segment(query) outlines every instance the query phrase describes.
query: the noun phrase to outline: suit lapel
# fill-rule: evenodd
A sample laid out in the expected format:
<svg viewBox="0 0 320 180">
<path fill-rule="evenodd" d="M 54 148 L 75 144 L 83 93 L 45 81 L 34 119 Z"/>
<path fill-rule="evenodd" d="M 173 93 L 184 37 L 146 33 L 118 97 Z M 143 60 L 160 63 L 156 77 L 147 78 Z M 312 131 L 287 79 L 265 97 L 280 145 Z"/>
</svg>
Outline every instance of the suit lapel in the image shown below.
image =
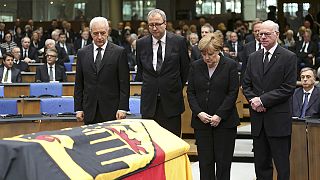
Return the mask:
<svg viewBox="0 0 320 180">
<path fill-rule="evenodd" d="M 93 44 L 90 44 L 88 50 L 87 49 L 88 56 L 86 57 L 90 57 L 88 59 L 90 60 L 88 62 L 89 64 L 92 68 L 94 72 L 98 71 L 96 69 L 96 67 L 94 63 L 94 59 L 93 46 L 94 48 Z"/>
<path fill-rule="evenodd" d="M 264 71 L 264 75 L 267 71 L 268 73 L 268 71 L 272 66 L 278 59 L 280 55 L 279 49 L 279 45 L 278 45 L 273 54 L 268 64 L 266 69 Z"/>
<path fill-rule="evenodd" d="M 206 76 L 206 79 L 210 79 L 209 74 L 208 68 L 207 65 L 203 60 L 202 58 L 201 61 L 202 61 L 200 66 L 201 72 L 201 74 L 202 72 L 205 78 Z"/>
<path fill-rule="evenodd" d="M 45 81 L 50 81 L 50 78 L 48 72 L 48 67 L 46 62 L 45 66 L 42 66 L 45 68 L 42 68 L 42 72 L 44 76 L 45 77 L 43 77 Z"/>
<path fill-rule="evenodd" d="M 210 79 L 212 79 L 216 77 L 215 74 L 219 74 L 222 69 L 223 71 L 223 67 L 225 63 L 225 61 L 224 56 L 220 55 L 220 60 L 217 66 Z"/>
<path fill-rule="evenodd" d="M 316 88 L 315 87 L 311 95 L 308 103 L 307 110 L 313 105 L 311 104 L 314 104 L 319 97 L 317 96 L 318 92 L 318 89 Z"/>
<path fill-rule="evenodd" d="M 261 83 L 263 79 L 263 71 L 264 73 L 263 68 L 264 70 L 263 65 L 263 56 L 264 58 L 263 54 L 263 50 L 262 49 L 258 51 L 258 55 L 255 57 L 258 59 L 254 60 L 253 58 L 253 64 L 255 64 L 255 60 L 257 62 L 258 72 L 260 79 L 261 77 Z"/>
<path fill-rule="evenodd" d="M 106 57 L 112 57 L 113 55 L 113 50 L 112 52 L 113 48 L 113 45 L 109 42 L 108 42 L 103 56 L 102 59 L 100 66 L 97 70 L 97 73 L 99 73 L 101 69 L 102 69 L 106 62 L 108 58 Z"/>
<path fill-rule="evenodd" d="M 162 67 L 160 72 L 163 71 L 163 70 L 166 66 L 167 62 L 169 59 L 169 54 L 170 56 L 173 48 L 172 39 L 172 34 L 168 32 L 166 32 L 166 42 L 165 53 L 165 57 L 163 62 Z"/>
<path fill-rule="evenodd" d="M 297 99 L 298 107 L 301 113 L 302 108 L 303 94 L 303 90 L 301 87 L 296 94 L 294 98 L 296 98 Z"/>
</svg>

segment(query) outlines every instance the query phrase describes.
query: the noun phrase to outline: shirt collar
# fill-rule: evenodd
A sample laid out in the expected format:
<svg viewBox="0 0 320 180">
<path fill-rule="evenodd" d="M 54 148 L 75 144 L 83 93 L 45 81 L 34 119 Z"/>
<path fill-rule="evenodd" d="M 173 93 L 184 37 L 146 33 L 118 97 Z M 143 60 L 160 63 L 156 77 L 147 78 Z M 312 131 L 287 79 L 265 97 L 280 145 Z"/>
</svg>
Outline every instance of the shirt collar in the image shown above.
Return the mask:
<svg viewBox="0 0 320 180">
<path fill-rule="evenodd" d="M 166 42 L 166 30 L 163 36 L 160 40 L 161 42 L 165 44 Z M 158 40 L 152 36 L 153 45 L 154 45 L 158 43 Z"/>
<path fill-rule="evenodd" d="M 276 43 L 271 49 L 270 48 L 268 52 L 272 55 L 273 55 L 275 50 L 278 45 L 278 43 Z M 263 46 L 264 52 L 265 54 L 267 51 Z"/>
<path fill-rule="evenodd" d="M 314 89 L 314 85 L 312 88 L 313 89 L 308 90 L 310 91 L 306 91 L 303 89 L 304 94 L 305 93 L 311 93 L 308 95 L 311 95 Z"/>
<path fill-rule="evenodd" d="M 103 51 L 104 50 L 105 50 L 108 42 L 107 40 L 104 45 L 101 47 Z M 94 43 L 93 42 L 94 47 L 94 51 L 97 50 L 98 46 Z"/>
<path fill-rule="evenodd" d="M 47 62 L 47 66 L 49 69 L 51 65 L 53 67 L 51 68 L 55 68 L 55 64 L 52 65 L 48 64 Z"/>
</svg>

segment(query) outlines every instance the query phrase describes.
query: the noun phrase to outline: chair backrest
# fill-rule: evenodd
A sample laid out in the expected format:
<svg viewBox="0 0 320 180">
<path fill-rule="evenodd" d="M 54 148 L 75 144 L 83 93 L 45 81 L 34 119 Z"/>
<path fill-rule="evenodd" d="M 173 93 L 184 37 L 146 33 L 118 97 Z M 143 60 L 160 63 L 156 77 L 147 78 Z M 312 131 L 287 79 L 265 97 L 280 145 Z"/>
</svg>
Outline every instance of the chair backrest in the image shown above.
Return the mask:
<svg viewBox="0 0 320 180">
<path fill-rule="evenodd" d="M 58 97 L 62 96 L 62 89 L 63 91 L 62 84 L 60 83 L 31 83 L 30 86 L 30 96 L 38 96 L 45 95 L 60 96 Z"/>
<path fill-rule="evenodd" d="M 69 59 L 71 64 L 74 63 L 74 55 L 69 55 Z"/>
<path fill-rule="evenodd" d="M 66 71 L 72 71 L 72 63 L 64 63 L 64 65 L 66 69 Z"/>
<path fill-rule="evenodd" d="M 130 97 L 129 100 L 129 108 L 131 113 L 134 114 L 140 114 L 140 100 L 141 102 L 140 98 Z"/>
<path fill-rule="evenodd" d="M 1 99 L 0 100 L 0 114 L 16 114 L 18 113 L 17 104 L 17 100 Z"/>
<path fill-rule="evenodd" d="M 67 97 L 69 98 L 45 98 L 40 100 L 40 109 L 41 113 L 55 114 L 62 113 L 70 112 L 74 112 L 74 100 L 75 99 Z"/>
<path fill-rule="evenodd" d="M 0 97 L 4 97 L 4 86 L 0 86 Z"/>
</svg>

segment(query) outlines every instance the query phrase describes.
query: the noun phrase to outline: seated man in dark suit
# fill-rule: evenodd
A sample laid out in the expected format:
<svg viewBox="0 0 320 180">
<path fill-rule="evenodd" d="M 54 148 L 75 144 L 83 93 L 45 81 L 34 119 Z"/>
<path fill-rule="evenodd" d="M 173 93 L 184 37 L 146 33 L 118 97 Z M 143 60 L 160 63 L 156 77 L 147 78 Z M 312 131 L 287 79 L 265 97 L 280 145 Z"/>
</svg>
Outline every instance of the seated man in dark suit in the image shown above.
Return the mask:
<svg viewBox="0 0 320 180">
<path fill-rule="evenodd" d="M 304 67 L 311 67 L 315 68 L 315 70 L 318 66 L 317 63 L 315 67 L 314 67 L 313 62 L 313 58 L 315 57 L 317 50 L 317 45 L 312 41 L 311 40 L 312 33 L 310 29 L 306 29 L 306 30 L 303 35 L 303 40 L 298 42 L 296 46 L 296 53 L 298 57 L 298 70 Z"/>
<path fill-rule="evenodd" d="M 65 51 L 67 55 L 73 55 L 75 54 L 73 46 L 71 43 L 67 43 L 67 37 L 65 33 L 60 33 L 59 35 L 59 39 L 58 46 L 59 46 Z"/>
<path fill-rule="evenodd" d="M 309 117 L 320 117 L 320 89 L 317 87 L 315 87 L 316 74 L 315 70 L 309 67 L 308 67 L 301 69 L 300 76 L 302 85 L 303 86 L 296 89 L 292 98 L 292 103 L 293 117 L 302 117 L 300 118 Z"/>
<path fill-rule="evenodd" d="M 90 37 L 89 35 L 89 31 L 82 31 L 81 34 L 81 38 L 78 38 L 74 43 L 74 47 L 77 54 L 78 50 L 90 44 L 91 44 L 92 41 L 91 40 L 89 37 Z"/>
<path fill-rule="evenodd" d="M 11 52 L 11 53 L 14 57 L 14 62 L 13 67 L 18 68 L 16 69 L 20 69 L 20 71 L 23 71 L 28 72 L 29 70 L 29 65 L 25 62 L 20 60 L 21 56 L 20 53 L 21 55 L 20 51 L 21 52 L 19 47 L 14 47 Z"/>
<path fill-rule="evenodd" d="M 69 56 L 66 53 L 58 44 L 55 44 L 55 41 L 52 39 L 47 39 L 45 42 L 44 52 L 46 52 L 46 49 L 50 49 L 55 48 L 57 52 L 57 56 L 58 58 L 56 60 L 56 64 L 58 64 L 62 66 L 64 66 L 65 61 L 66 62 L 70 62 Z M 44 58 L 44 62 L 46 62 L 46 58 Z"/>
<path fill-rule="evenodd" d="M 31 63 L 40 62 L 38 56 L 37 49 L 33 47 L 30 46 L 30 39 L 29 37 L 25 37 L 21 39 L 21 43 L 20 54 L 21 60 L 27 63 Z"/>
<path fill-rule="evenodd" d="M 57 50 L 53 48 L 51 49 L 46 49 L 46 56 L 45 54 L 47 61 L 48 62 L 43 65 L 37 67 L 36 72 L 36 82 L 49 82 L 53 81 L 66 82 L 67 80 L 66 74 L 64 66 L 62 66 L 58 64 L 56 64 L 57 54 Z"/>
<path fill-rule="evenodd" d="M 14 58 L 12 54 L 4 54 L 4 59 L 2 63 L 3 65 L 3 67 L 0 67 L 0 77 L 1 83 L 19 83 L 23 80 L 21 80 L 21 75 L 20 70 L 13 67 L 13 60 Z"/>
</svg>

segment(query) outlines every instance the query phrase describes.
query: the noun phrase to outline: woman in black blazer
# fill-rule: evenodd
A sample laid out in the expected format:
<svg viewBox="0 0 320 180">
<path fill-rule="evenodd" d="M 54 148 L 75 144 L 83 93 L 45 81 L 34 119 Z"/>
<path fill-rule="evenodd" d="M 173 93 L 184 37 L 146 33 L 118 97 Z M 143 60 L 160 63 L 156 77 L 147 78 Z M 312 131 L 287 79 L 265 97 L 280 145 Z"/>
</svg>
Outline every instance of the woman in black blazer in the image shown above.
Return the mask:
<svg viewBox="0 0 320 180">
<path fill-rule="evenodd" d="M 192 63 L 190 68 L 187 93 L 190 107 L 192 111 L 192 119 L 191 124 L 195 131 L 195 138 L 196 138 L 201 180 L 210 179 L 225 180 L 230 179 L 230 171 L 234 148 L 237 129 L 236 129 L 239 124 L 239 119 L 235 103 L 237 98 L 239 86 L 239 78 L 237 68 L 237 63 L 233 60 L 221 55 L 222 45 L 223 40 L 218 34 L 213 33 L 207 35 L 200 40 L 199 45 L 199 49 L 201 50 L 202 58 Z M 216 165 L 216 174 L 215 171 L 215 163 Z"/>
</svg>

